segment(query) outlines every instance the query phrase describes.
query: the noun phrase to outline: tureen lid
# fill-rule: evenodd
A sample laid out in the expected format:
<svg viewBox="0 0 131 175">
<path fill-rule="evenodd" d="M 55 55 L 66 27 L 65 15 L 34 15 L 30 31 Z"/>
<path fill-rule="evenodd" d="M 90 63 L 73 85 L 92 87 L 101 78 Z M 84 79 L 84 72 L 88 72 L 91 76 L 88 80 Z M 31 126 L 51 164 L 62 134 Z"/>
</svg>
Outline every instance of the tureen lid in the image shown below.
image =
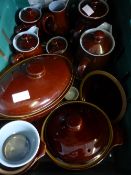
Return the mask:
<svg viewBox="0 0 131 175">
<path fill-rule="evenodd" d="M 110 122 L 108 118 L 105 113 L 96 106 L 90 103 L 78 101 L 74 102 L 69 102 L 62 104 L 53 111 L 50 114 L 46 119 L 43 127 L 41 135 L 43 139 L 46 143 L 47 153 L 51 156 L 55 157 L 52 159 L 57 159 L 57 161 L 61 161 L 60 165 L 61 164 L 66 167 L 68 164 L 73 168 L 79 168 L 82 166 L 91 166 L 96 163 L 103 159 L 103 158 L 108 151 L 111 145 L 113 136 L 112 129 Z"/>
<path fill-rule="evenodd" d="M 15 65 L 5 72 L 0 78 L 0 112 L 1 116 L 12 117 L 20 117 L 32 115 L 36 114 L 49 108 L 62 99 L 70 87 L 72 83 L 73 75 L 72 71 L 72 67 L 70 63 L 66 57 L 58 55 L 52 54 L 46 54 L 36 57 L 30 58 L 22 62 Z"/>
</svg>

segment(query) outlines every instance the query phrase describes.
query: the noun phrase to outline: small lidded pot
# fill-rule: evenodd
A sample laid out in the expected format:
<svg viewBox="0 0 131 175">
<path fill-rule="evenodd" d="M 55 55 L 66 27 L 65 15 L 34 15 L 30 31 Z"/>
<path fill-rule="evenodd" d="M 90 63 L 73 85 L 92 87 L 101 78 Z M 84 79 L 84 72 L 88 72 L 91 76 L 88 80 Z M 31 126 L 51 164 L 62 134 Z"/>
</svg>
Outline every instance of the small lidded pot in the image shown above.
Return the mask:
<svg viewBox="0 0 131 175">
<path fill-rule="evenodd" d="M 68 46 L 68 42 L 67 42 L 66 38 L 65 38 L 61 36 L 56 36 L 52 38 L 47 42 L 46 47 L 47 54 L 48 53 L 52 53 L 61 54 L 65 54 L 67 50 Z"/>
<path fill-rule="evenodd" d="M 40 29 L 41 29 L 41 21 L 40 21 L 42 14 L 41 8 L 40 8 L 35 5 L 33 6 L 25 7 L 22 9 L 20 11 L 18 15 L 18 17 L 20 21 L 20 25 L 16 26 L 15 29 L 15 33 L 17 34 L 23 31 L 25 31 L 29 29 L 31 27 L 35 25 Z"/>
<path fill-rule="evenodd" d="M 76 170 L 87 169 L 98 164 L 108 155 L 110 150 L 115 144 L 117 139 L 114 136 L 114 132 L 110 121 L 107 115 L 99 108 L 93 104 L 85 102 L 79 101 L 73 101 L 69 102 L 66 102 L 60 105 L 54 110 L 50 113 L 44 122 L 41 132 L 41 139 L 45 141 L 46 145 L 46 151 L 49 157 L 58 165 L 64 168 L 69 169 Z M 116 144 L 119 145 L 120 142 Z M 115 143 L 114 141 L 115 138 Z"/>
<path fill-rule="evenodd" d="M 26 31 L 18 33 L 13 39 L 13 45 L 15 49 L 18 52 L 13 56 L 12 61 L 13 64 L 17 62 L 27 58 L 30 57 L 42 54 L 43 52 L 44 54 L 44 50 L 41 44 L 40 43 L 38 35 L 38 32 L 39 28 L 35 26 L 32 26 L 31 28 Z"/>
<path fill-rule="evenodd" d="M 91 29 L 87 30 L 81 35 L 80 40 L 80 45 L 79 54 L 77 55 L 82 55 L 78 57 L 78 66 L 77 71 L 79 76 L 82 77 L 85 73 L 93 70 L 100 69 L 104 68 L 108 64 L 111 59 L 111 54 L 114 49 L 115 45 L 115 41 L 113 36 L 111 32 L 112 32 L 112 28 L 111 25 L 107 23 L 103 23 L 103 24 L 96 28 Z"/>
<path fill-rule="evenodd" d="M 76 23 L 75 34 L 74 36 L 77 37 L 75 36 L 79 37 L 80 34 L 85 30 L 97 27 L 98 26 L 105 21 L 106 21 L 107 16 L 109 12 L 109 6 L 105 0 L 81 0 L 78 5 L 78 19 Z"/>
</svg>

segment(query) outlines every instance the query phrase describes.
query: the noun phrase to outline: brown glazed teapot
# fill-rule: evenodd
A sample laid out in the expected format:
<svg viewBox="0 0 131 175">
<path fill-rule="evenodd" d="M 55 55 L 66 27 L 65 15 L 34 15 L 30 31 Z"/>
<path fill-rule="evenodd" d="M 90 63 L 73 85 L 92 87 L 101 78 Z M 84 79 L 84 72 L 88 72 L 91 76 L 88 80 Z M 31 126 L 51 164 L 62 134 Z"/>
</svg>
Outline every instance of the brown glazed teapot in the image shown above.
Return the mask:
<svg viewBox="0 0 131 175">
<path fill-rule="evenodd" d="M 41 132 L 41 139 L 45 141 L 46 147 L 46 151 L 49 157 L 58 165 L 64 168 L 69 169 L 76 170 L 87 169 L 97 165 L 99 163 L 108 155 L 110 151 L 114 146 L 121 145 L 123 142 L 121 133 L 115 125 L 115 131 L 107 115 L 99 108 L 95 105 L 90 103 L 79 101 L 72 101 L 70 102 L 66 102 L 60 105 L 54 110 L 50 113 L 44 122 Z"/>
<path fill-rule="evenodd" d="M 101 69 L 105 67 L 109 62 L 111 58 L 111 54 L 114 49 L 115 45 L 115 41 L 113 36 L 112 33 L 112 26 L 109 24 L 105 22 L 96 28 L 94 28 L 87 30 L 83 33 L 82 34 L 80 38 L 80 47 L 78 55 L 78 65 L 77 70 L 78 76 L 82 77 L 87 72 L 98 69 Z"/>
<path fill-rule="evenodd" d="M 21 119 L 32 121 L 37 120 L 41 117 L 45 117 L 53 108 L 59 104 L 64 97 L 67 92 L 72 84 L 73 78 L 73 74 L 72 65 L 67 57 L 61 55 L 51 54 L 42 54 L 44 55 L 33 57 L 18 63 L 3 73 L 0 78 L 0 119 L 14 120 Z"/>
</svg>

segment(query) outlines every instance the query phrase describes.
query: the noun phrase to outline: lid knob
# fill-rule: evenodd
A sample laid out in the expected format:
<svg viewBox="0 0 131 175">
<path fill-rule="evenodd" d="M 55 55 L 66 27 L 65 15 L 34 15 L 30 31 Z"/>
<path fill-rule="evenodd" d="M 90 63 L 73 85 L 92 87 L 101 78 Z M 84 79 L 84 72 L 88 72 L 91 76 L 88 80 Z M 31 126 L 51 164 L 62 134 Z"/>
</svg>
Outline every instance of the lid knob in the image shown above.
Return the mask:
<svg viewBox="0 0 131 175">
<path fill-rule="evenodd" d="M 95 42 L 97 43 L 101 43 L 102 41 L 105 37 L 105 33 L 103 31 L 99 30 L 94 33 Z"/>
<path fill-rule="evenodd" d="M 39 60 L 28 63 L 26 68 L 27 74 L 30 76 L 28 77 L 34 78 L 34 79 L 43 77 L 44 74 L 45 76 L 45 68 L 43 64 L 39 61 L 37 61 Z"/>
<path fill-rule="evenodd" d="M 82 126 L 83 122 L 83 121 L 81 116 L 77 114 L 78 115 L 73 116 L 75 115 L 69 115 L 66 121 L 67 128 L 71 131 L 75 132 L 80 130 Z"/>
</svg>

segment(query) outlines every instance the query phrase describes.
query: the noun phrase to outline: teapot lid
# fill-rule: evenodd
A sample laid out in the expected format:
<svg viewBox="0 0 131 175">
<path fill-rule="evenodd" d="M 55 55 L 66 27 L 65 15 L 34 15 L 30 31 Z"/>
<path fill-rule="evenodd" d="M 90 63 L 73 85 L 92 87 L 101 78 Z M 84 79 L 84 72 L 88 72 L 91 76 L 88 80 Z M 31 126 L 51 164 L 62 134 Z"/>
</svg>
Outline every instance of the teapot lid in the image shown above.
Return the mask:
<svg viewBox="0 0 131 175">
<path fill-rule="evenodd" d="M 90 103 L 78 101 L 68 102 L 62 104 L 49 114 L 44 123 L 42 130 L 41 135 L 43 139 L 46 143 L 47 153 L 52 156 L 52 155 L 59 161 L 60 159 L 61 163 L 59 164 L 64 164 L 64 168 L 68 164 L 73 168 L 78 168 L 78 166 L 90 166 L 95 163 L 97 163 L 102 160 L 105 155 L 108 151 L 110 146 L 111 146 L 113 135 L 112 131 L 112 127 L 108 118 L 102 110 L 96 106 Z"/>
<path fill-rule="evenodd" d="M 113 36 L 107 31 L 103 29 L 99 29 L 95 28 L 96 29 L 90 29 L 84 32 L 81 36 L 80 40 L 80 44 L 83 50 L 89 54 L 95 56 L 104 56 L 112 52 L 113 48 L 114 50 L 115 42 Z"/>
<path fill-rule="evenodd" d="M 31 58 L 19 63 L 15 65 L 5 72 L 0 78 L 0 112 L 1 116 L 12 117 L 24 117 L 37 114 L 55 105 L 55 103 L 63 99 L 65 94 L 66 94 L 72 83 L 73 77 L 72 68 L 71 64 L 66 57 L 60 55 L 52 54 L 45 54 Z"/>
</svg>

